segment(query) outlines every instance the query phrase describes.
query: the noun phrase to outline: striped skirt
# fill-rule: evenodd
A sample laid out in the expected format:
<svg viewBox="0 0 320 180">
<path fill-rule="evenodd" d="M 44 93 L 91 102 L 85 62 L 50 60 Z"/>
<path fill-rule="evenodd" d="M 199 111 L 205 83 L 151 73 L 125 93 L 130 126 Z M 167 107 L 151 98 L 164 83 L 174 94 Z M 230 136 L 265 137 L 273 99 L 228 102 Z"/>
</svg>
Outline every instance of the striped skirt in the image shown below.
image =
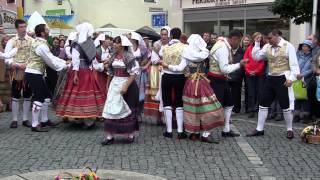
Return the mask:
<svg viewBox="0 0 320 180">
<path fill-rule="evenodd" d="M 186 131 L 190 133 L 199 133 L 205 131 L 210 131 L 213 129 L 224 125 L 224 112 L 222 106 L 217 99 L 209 83 L 205 79 L 200 79 L 198 83 L 198 87 L 196 87 L 197 80 L 194 81 L 189 79 L 185 82 L 183 98 L 184 116 L 184 126 Z M 195 92 L 197 89 L 197 95 Z"/>
<path fill-rule="evenodd" d="M 82 69 L 80 68 L 78 72 L 79 81 L 77 85 L 74 85 L 73 81 L 74 75 L 74 71 L 70 70 L 63 90 L 62 91 L 57 103 L 56 114 L 61 117 L 80 118 L 90 118 L 101 117 L 106 97 L 105 97 L 104 93 L 100 91 L 99 83 L 94 75 L 94 71 L 89 69 Z"/>
</svg>

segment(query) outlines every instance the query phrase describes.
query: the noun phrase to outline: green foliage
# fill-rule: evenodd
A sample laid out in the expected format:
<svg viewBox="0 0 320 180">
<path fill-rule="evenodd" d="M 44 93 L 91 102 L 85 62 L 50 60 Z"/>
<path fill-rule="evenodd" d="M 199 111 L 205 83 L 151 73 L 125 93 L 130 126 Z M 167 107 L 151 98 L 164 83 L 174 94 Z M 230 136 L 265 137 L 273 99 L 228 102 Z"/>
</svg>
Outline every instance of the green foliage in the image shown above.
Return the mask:
<svg viewBox="0 0 320 180">
<path fill-rule="evenodd" d="M 295 20 L 293 22 L 298 25 L 303 23 L 306 22 L 311 22 L 312 18 L 313 2 L 313 0 L 275 0 L 272 6 L 272 7 L 271 11 L 275 14 L 279 14 L 281 18 L 287 18 Z"/>
</svg>

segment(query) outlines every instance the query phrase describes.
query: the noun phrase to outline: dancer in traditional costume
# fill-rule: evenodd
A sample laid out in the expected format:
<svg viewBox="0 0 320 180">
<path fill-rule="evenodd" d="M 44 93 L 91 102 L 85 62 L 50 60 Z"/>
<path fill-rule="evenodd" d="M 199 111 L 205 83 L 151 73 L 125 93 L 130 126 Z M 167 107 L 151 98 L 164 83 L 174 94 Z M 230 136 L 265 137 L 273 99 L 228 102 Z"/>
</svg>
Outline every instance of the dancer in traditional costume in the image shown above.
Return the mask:
<svg viewBox="0 0 320 180">
<path fill-rule="evenodd" d="M 148 75 L 147 68 L 144 67 L 147 66 L 147 65 L 150 59 L 148 59 L 148 50 L 144 41 L 141 35 L 135 32 L 131 32 L 131 42 L 133 45 L 133 55 L 135 56 L 136 60 L 139 64 L 140 68 L 140 73 L 136 78 L 136 82 L 139 88 L 139 100 L 138 115 L 141 122 L 142 119 L 142 114 L 144 105 L 145 93 L 146 86 L 148 79 Z"/>
<path fill-rule="evenodd" d="M 64 69 L 58 72 L 59 76 L 57 80 L 56 86 L 54 91 L 52 101 L 54 106 L 58 105 L 57 104 L 57 102 L 61 95 L 62 90 L 63 91 L 65 84 L 67 80 L 68 74 L 68 69 Z M 67 57 L 66 58 L 67 63 L 70 63 L 72 58 L 71 50 L 77 37 L 77 32 L 71 32 L 68 37 L 66 42 L 64 46 L 65 52 Z"/>
<path fill-rule="evenodd" d="M 10 65 L 11 71 L 11 77 L 12 83 L 11 81 L 12 113 L 12 120 L 10 128 L 18 128 L 18 119 L 19 113 L 20 105 L 19 101 L 22 95 L 23 99 L 23 110 L 22 125 L 27 127 L 31 127 L 29 120 L 29 115 L 31 103 L 31 99 L 32 93 L 29 84 L 25 82 L 24 77 L 24 73 L 26 65 L 29 60 L 31 49 L 31 44 L 33 39 L 26 34 L 27 25 L 25 21 L 18 18 L 15 22 L 15 26 L 17 31 L 17 35 L 9 40 L 5 49 L 5 53 L 11 51 L 13 47 L 18 47 L 18 51 L 16 55 L 11 59 L 6 59 L 6 64 Z"/>
<path fill-rule="evenodd" d="M 112 55 L 112 38 L 104 34 L 100 34 L 95 40 L 95 41 L 99 41 L 99 45 L 96 49 L 96 59 L 93 64 L 94 68 L 98 71 L 95 71 L 95 77 L 97 80 L 101 93 L 102 91 L 106 99 L 107 91 L 106 93 L 107 87 L 107 75 L 106 70 L 108 70 L 104 68 L 104 64 L 108 63 L 108 62 Z"/>
<path fill-rule="evenodd" d="M 138 63 L 132 51 L 132 44 L 127 37 L 123 36 L 119 36 L 114 39 L 114 53 L 110 61 L 108 68 L 108 85 L 107 100 L 106 100 L 102 116 L 105 118 L 104 126 L 105 138 L 103 142 L 102 140 L 102 145 L 109 145 L 113 143 L 115 135 L 125 135 L 130 143 L 134 142 L 134 134 L 139 128 L 138 118 L 137 114 L 137 110 L 139 102 L 139 90 L 136 82 L 135 81 L 136 77 L 140 72 L 140 68 Z"/>
<path fill-rule="evenodd" d="M 163 137 L 172 138 L 172 121 L 173 107 L 175 107 L 175 111 L 177 122 L 178 139 L 184 139 L 188 137 L 183 130 L 183 103 L 182 98 L 184 85 L 185 81 L 185 77 L 182 71 L 173 71 L 167 68 L 164 68 L 162 77 L 161 82 L 161 88 L 165 119 L 166 123 L 167 130 L 163 133 Z M 171 39 L 168 46 L 163 49 L 163 60 L 166 64 L 171 65 L 177 65 L 181 62 L 183 55 L 183 50 L 187 46 L 179 41 L 181 34 L 181 30 L 178 28 L 174 28 L 170 30 Z M 173 89 L 175 93 L 174 97 L 172 93 Z"/>
<path fill-rule="evenodd" d="M 49 126 L 55 126 L 58 124 L 53 122 L 48 119 L 48 107 L 50 104 L 50 99 L 51 95 L 46 83 L 43 77 L 45 70 L 46 65 L 57 71 L 67 68 L 66 61 L 54 56 L 51 52 L 47 44 L 47 39 L 49 34 L 49 30 L 45 24 L 40 24 L 35 27 L 36 40 L 32 41 L 31 47 L 31 51 L 28 64 L 27 64 L 25 72 L 25 78 L 27 82 L 30 86 L 32 90 L 33 94 L 33 101 L 34 99 L 32 110 L 32 126 L 31 130 L 35 132 L 47 132 L 47 130 L 42 127 Z M 39 116 L 41 112 L 41 125 L 39 122 Z"/>
<path fill-rule="evenodd" d="M 165 27 L 160 30 L 161 39 L 153 44 L 153 47 L 151 55 L 151 62 L 152 62 L 149 73 L 149 82 L 146 87 L 146 93 L 144 107 L 144 116 L 150 117 L 152 119 L 156 119 L 157 123 L 157 125 L 163 125 L 162 114 L 162 110 L 160 106 L 160 101 L 159 97 L 157 100 L 156 96 L 159 90 L 161 77 L 160 76 L 160 61 L 162 61 L 162 56 L 159 55 L 160 50 L 169 44 L 169 35 L 170 29 L 169 27 Z"/>
<path fill-rule="evenodd" d="M 209 50 L 205 49 L 207 45 L 200 35 L 194 34 L 189 37 L 187 41 L 189 45 L 184 50 L 182 57 L 183 58 L 179 65 L 171 65 L 163 64 L 164 67 L 168 67 L 172 71 L 182 72 L 184 69 L 188 78 L 185 83 L 183 94 L 184 122 L 185 131 L 191 133 L 190 140 L 196 140 L 200 138 L 200 132 L 201 134 L 201 141 L 209 143 L 218 143 L 218 141 L 213 140 L 210 136 L 211 131 L 215 128 L 224 125 L 224 119 L 223 108 L 216 97 L 204 72 L 205 68 L 205 61 L 209 54 Z"/>
<path fill-rule="evenodd" d="M 246 136 L 264 136 L 264 125 L 268 115 L 268 109 L 275 98 L 277 99 L 283 112 L 283 116 L 285 120 L 287 128 L 286 138 L 291 139 L 295 136 L 294 135 L 292 127 L 294 104 L 294 98 L 292 86 L 293 81 L 296 80 L 297 75 L 300 75 L 300 71 L 295 49 L 293 45 L 289 42 L 283 39 L 279 30 L 269 30 L 264 34 L 268 37 L 269 43 L 260 48 L 260 43 L 262 40 L 262 36 L 257 36 L 255 39 L 255 45 L 252 51 L 252 55 L 254 59 L 258 60 L 263 59 L 267 60 L 268 66 L 268 73 L 262 92 L 259 104 L 258 121 L 256 129 L 251 133 Z"/>
<path fill-rule="evenodd" d="M 10 76 L 10 72 L 9 68 L 7 68 L 5 63 L 5 59 L 0 59 L 0 112 L 3 112 L 4 110 L 8 110 L 9 106 L 9 105 L 11 102 L 11 97 L 10 90 L 11 92 Z M 5 47 L 10 38 L 8 35 L 3 35 L 1 41 L 0 48 L 0 52 L 4 52 Z"/>
<path fill-rule="evenodd" d="M 211 49 L 210 54 L 209 68 L 208 77 L 210 80 L 210 84 L 219 101 L 224 108 L 224 127 L 222 133 L 222 137 L 232 137 L 241 136 L 237 133 L 233 132 L 230 128 L 230 120 L 233 107 L 233 101 L 230 87 L 228 83 L 228 74 L 237 70 L 242 66 L 246 64 L 246 60 L 242 60 L 238 63 L 232 65 L 232 59 L 233 57 L 232 50 L 238 48 L 242 35 L 242 33 L 238 30 L 232 30 L 227 38 L 220 38 Z"/>
<path fill-rule="evenodd" d="M 62 92 L 57 104 L 56 114 L 61 117 L 74 118 L 78 123 L 83 124 L 85 128 L 90 128 L 94 127 L 95 123 L 94 122 L 97 117 L 101 117 L 104 102 L 105 98 L 104 94 L 100 90 L 97 80 L 94 76 L 95 74 L 92 66 L 92 62 L 96 56 L 96 51 L 93 40 L 91 38 L 94 30 L 92 25 L 85 22 L 75 26 L 78 33 L 77 41 L 74 44 L 72 51 L 72 70 L 69 71 L 68 77 L 63 91 Z"/>
</svg>

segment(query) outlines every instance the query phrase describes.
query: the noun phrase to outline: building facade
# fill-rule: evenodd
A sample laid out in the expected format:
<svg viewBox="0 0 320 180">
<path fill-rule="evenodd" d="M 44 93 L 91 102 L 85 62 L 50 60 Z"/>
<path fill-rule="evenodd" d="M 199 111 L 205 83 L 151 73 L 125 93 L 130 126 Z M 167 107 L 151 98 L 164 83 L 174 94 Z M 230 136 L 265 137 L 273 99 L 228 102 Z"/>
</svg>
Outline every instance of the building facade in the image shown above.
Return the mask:
<svg viewBox="0 0 320 180">
<path fill-rule="evenodd" d="M 12 0 L 14 1 L 8 0 L 1 0 L 0 3 L 0 26 L 1 24 L 4 28 L 5 33 L 9 34 L 13 34 L 16 33 L 15 27 L 14 26 L 14 22 L 17 17 L 17 16 L 19 9 L 22 10 L 22 5 L 23 7 L 22 0 Z"/>
<path fill-rule="evenodd" d="M 306 23 L 298 26 L 293 24 L 290 19 L 280 19 L 280 16 L 273 14 L 270 10 L 272 4 L 274 0 L 180 0 L 182 13 L 183 30 L 188 34 L 197 33 L 201 34 L 204 32 L 213 32 L 224 36 L 229 34 L 232 29 L 239 29 L 245 34 L 251 35 L 255 32 L 259 31 L 262 32 L 267 28 L 277 28 L 281 30 L 284 38 L 290 40 L 293 44 L 298 45 L 310 32 L 310 24 Z"/>
</svg>

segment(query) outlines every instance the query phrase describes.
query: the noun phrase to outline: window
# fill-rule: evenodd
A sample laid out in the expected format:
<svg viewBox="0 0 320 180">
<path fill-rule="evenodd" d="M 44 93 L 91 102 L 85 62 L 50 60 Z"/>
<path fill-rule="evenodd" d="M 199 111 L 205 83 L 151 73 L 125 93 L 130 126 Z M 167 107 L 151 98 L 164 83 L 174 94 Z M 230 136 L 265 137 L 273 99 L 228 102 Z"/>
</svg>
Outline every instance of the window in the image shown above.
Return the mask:
<svg viewBox="0 0 320 180">
<path fill-rule="evenodd" d="M 144 2 L 151 3 L 156 3 L 156 0 L 144 0 Z"/>
<path fill-rule="evenodd" d="M 7 0 L 8 5 L 10 3 L 15 3 L 15 0 Z"/>
</svg>

